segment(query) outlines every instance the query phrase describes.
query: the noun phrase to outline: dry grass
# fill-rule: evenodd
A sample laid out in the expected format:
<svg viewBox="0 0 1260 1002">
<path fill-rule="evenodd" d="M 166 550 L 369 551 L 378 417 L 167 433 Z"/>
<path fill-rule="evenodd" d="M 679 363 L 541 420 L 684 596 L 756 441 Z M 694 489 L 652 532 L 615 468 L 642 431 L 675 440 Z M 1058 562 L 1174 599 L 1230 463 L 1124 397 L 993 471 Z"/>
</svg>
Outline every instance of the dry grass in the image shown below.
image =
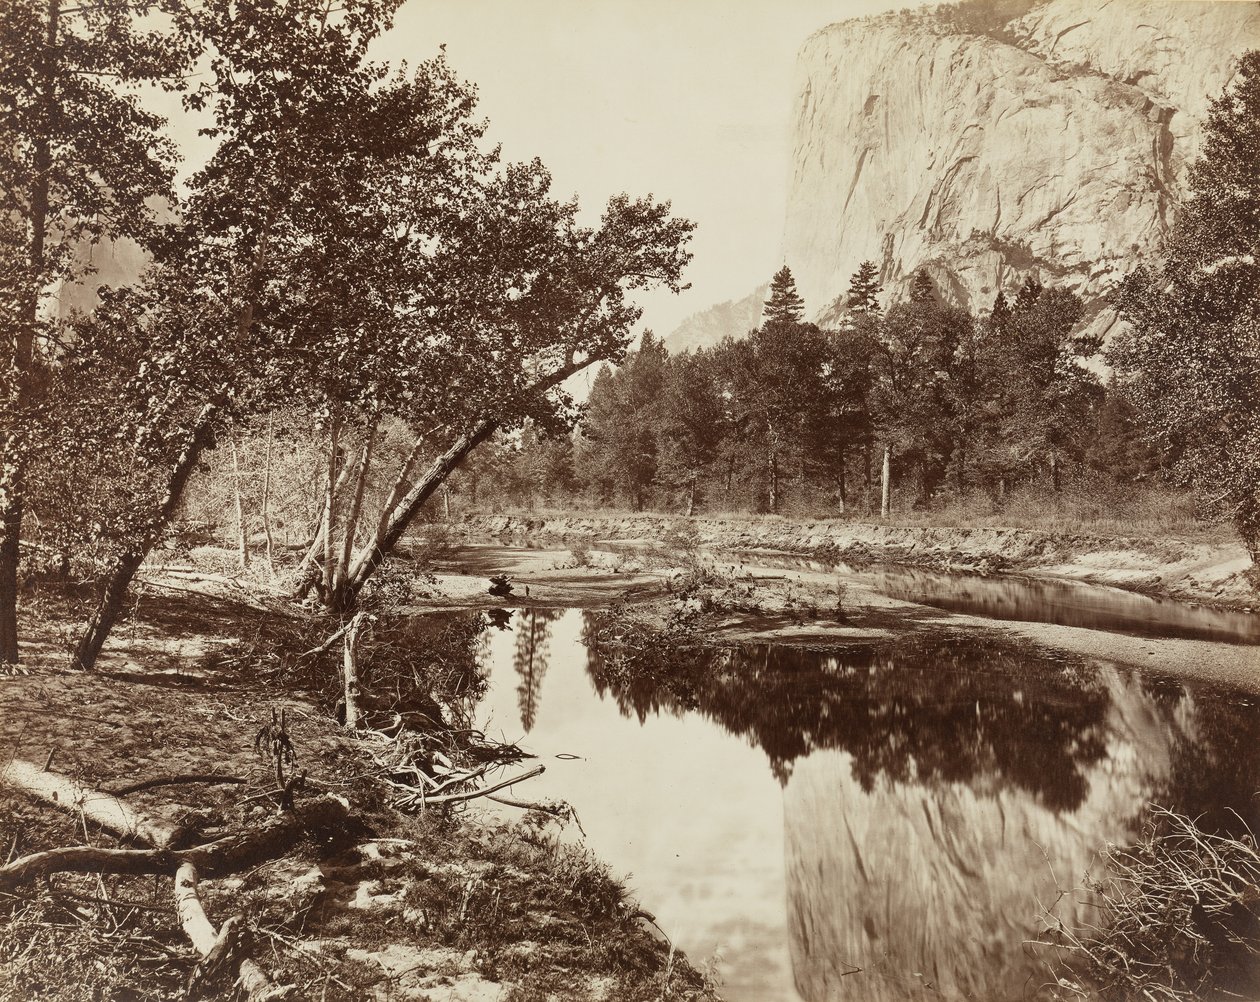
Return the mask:
<svg viewBox="0 0 1260 1002">
<path fill-rule="evenodd" d="M 1099 917 L 1095 926 L 1074 932 L 1057 921 L 1046 937 L 1046 943 L 1065 950 L 1070 968 L 1056 978 L 1055 997 L 1064 1000 L 1148 1000 L 1152 1002 L 1185 1002 L 1222 996 L 1254 998 L 1260 978 L 1260 857 L 1250 833 L 1240 837 L 1204 832 L 1188 817 L 1158 807 L 1152 808 L 1139 841 L 1130 848 L 1109 847 L 1103 854 L 1107 868 L 1101 877 L 1087 879 L 1086 888 L 1098 901 Z"/>
</svg>

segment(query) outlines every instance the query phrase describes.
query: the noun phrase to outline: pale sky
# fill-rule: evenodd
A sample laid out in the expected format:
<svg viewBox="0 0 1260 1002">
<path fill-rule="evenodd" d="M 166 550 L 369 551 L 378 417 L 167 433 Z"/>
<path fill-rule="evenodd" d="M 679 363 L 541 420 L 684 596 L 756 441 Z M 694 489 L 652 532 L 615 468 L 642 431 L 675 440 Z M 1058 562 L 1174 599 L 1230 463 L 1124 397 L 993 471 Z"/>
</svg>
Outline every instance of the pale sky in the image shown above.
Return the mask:
<svg viewBox="0 0 1260 1002">
<path fill-rule="evenodd" d="M 665 337 L 684 317 L 724 300 L 745 296 L 781 266 L 781 243 L 790 150 L 789 134 L 796 52 L 809 34 L 834 21 L 920 4 L 918 0 L 503 0 L 408 0 L 377 54 L 379 58 L 419 60 L 435 54 L 442 42 L 454 71 L 479 85 L 481 113 L 490 120 L 490 135 L 513 161 L 539 156 L 552 171 L 558 196 L 578 195 L 584 208 L 597 209 L 614 193 L 651 194 L 672 201 L 675 212 L 699 223 L 692 246 L 695 256 L 686 276 L 693 288 L 677 298 L 667 293 L 645 298 L 644 324 Z"/>
<path fill-rule="evenodd" d="M 694 257 L 685 277 L 693 287 L 678 297 L 666 292 L 642 296 L 643 325 L 666 337 L 685 317 L 722 301 L 745 296 L 779 269 L 788 172 L 796 53 L 809 34 L 833 22 L 923 3 L 914 0 L 405 0 L 391 32 L 374 45 L 373 59 L 416 63 L 437 54 L 441 43 L 455 72 L 479 87 L 479 113 L 490 121 L 489 140 L 501 143 L 507 160 L 541 159 L 552 172 L 557 197 L 576 195 L 592 220 L 610 196 L 621 191 L 671 200 L 675 212 L 699 224 L 692 242 Z M 210 151 L 195 135 L 198 120 L 179 110 L 177 96 L 154 97 L 186 153 L 188 170 Z"/>
</svg>

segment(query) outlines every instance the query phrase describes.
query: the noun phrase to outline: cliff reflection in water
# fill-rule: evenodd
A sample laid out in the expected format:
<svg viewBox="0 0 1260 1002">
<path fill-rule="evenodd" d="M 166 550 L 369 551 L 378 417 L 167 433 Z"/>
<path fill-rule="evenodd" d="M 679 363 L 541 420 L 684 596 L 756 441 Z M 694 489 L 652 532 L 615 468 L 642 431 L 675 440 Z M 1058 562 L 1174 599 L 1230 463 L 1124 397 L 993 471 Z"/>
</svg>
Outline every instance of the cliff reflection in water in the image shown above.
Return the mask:
<svg viewBox="0 0 1260 1002">
<path fill-rule="evenodd" d="M 599 694 L 613 698 L 626 716 L 695 711 L 764 750 L 783 791 L 788 922 L 794 983 L 807 1002 L 945 997 L 995 999 L 1037 997 L 1048 975 L 1044 961 L 1026 944 L 1039 936 L 1038 915 L 1097 862 L 1095 853 L 1107 842 L 1130 842 L 1143 808 L 1150 800 L 1252 818 L 1247 791 L 1256 774 L 1254 710 L 1104 665 L 1068 660 L 986 636 L 910 636 L 884 645 L 818 650 L 787 645 L 715 651 L 617 634 L 598 616 L 587 624 L 588 672 Z M 1063 897 L 1056 913 L 1071 926 L 1094 917 L 1080 894 Z"/>
</svg>

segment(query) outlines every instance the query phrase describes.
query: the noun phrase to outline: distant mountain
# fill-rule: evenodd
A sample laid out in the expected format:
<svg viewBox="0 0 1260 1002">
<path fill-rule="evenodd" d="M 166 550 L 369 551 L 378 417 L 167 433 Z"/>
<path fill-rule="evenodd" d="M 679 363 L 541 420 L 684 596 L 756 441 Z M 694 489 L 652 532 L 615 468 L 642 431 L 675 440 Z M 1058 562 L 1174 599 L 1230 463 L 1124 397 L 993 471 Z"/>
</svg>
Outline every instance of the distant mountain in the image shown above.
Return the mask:
<svg viewBox="0 0 1260 1002">
<path fill-rule="evenodd" d="M 715 345 L 728 336 L 740 338 L 760 324 L 762 312 L 769 290 L 769 283 L 757 287 L 751 294 L 741 299 L 724 302 L 692 315 L 685 320 L 663 340 L 666 347 L 672 354 Z"/>
<path fill-rule="evenodd" d="M 785 258 L 812 317 L 833 322 L 851 276 L 864 259 L 876 261 L 887 299 L 903 296 L 915 271 L 925 268 L 945 298 L 978 311 L 989 308 L 998 290 L 1012 291 L 1031 273 L 1047 285 L 1069 287 L 1094 303 L 1128 272 L 1156 252 L 1176 213 L 1208 105 L 1228 82 L 1236 56 L 1260 45 L 1260 4 L 1156 0 L 1053 0 L 1040 4 L 969 0 L 962 4 L 842 22 L 822 29 L 807 40 L 799 53 L 790 186 L 784 233 Z M 730 303 L 693 316 L 684 326 L 687 345 L 710 344 L 703 332 L 730 333 Z"/>
</svg>

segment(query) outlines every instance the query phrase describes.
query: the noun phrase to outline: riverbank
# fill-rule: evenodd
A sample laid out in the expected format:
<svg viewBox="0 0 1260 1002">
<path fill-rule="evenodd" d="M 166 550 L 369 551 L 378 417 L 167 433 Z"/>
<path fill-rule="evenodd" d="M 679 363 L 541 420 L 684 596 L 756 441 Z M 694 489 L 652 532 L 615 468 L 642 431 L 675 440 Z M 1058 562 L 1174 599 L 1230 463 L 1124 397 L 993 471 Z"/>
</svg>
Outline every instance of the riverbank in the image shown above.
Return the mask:
<svg viewBox="0 0 1260 1002">
<path fill-rule="evenodd" d="M 215 927 L 236 914 L 250 930 L 245 948 L 289 998 L 433 1002 L 537 1002 L 544 999 L 709 1000 L 717 995 L 581 840 L 555 804 L 530 809 L 527 781 L 510 789 L 517 806 L 481 808 L 478 801 L 399 807 L 399 768 L 455 761 L 445 785 L 461 794 L 478 786 L 445 736 L 461 707 L 443 688 L 439 676 L 475 679 L 477 641 L 487 626 L 483 613 L 469 611 L 414 629 L 406 617 L 379 615 L 361 649 L 367 727 L 354 732 L 337 723 L 341 646 L 315 650 L 336 626 L 244 583 L 191 567 L 149 571 L 131 614 L 93 674 L 67 671 L 60 618 L 50 615 L 27 647 L 24 672 L 0 680 L 0 836 L 9 860 L 86 841 L 103 851 L 132 844 L 80 816 L 28 798 L 8 773 L 15 763 L 34 763 L 33 771 L 66 777 L 89 803 L 101 791 L 116 793 L 156 822 L 187 833 L 191 844 L 239 836 L 276 822 L 276 762 L 258 740 L 282 709 L 293 756 L 281 764 L 294 786 L 294 838 L 238 868 L 201 874 L 200 896 Z M 91 997 L 184 998 L 197 961 L 183 933 L 170 877 L 107 874 L 68 873 L 0 889 L 0 997 L 70 1001 Z M 420 703 L 448 722 L 426 731 L 379 732 L 371 699 L 392 684 L 393 659 L 435 681 L 408 703 L 390 702 L 400 719 Z M 516 748 L 470 772 L 490 785 L 526 776 L 545 763 Z"/>
<path fill-rule="evenodd" d="M 1140 593 L 1229 608 L 1250 608 L 1259 600 L 1246 575 L 1251 563 L 1241 543 L 1207 542 L 1172 538 L 1146 539 L 1020 529 L 884 525 L 833 520 L 795 521 L 774 517 L 689 517 L 654 514 L 591 514 L 556 512 L 531 514 L 468 513 L 451 524 L 451 529 L 470 538 L 496 537 L 501 539 L 574 542 L 597 545 L 683 539 L 706 548 L 728 552 L 777 551 L 850 564 L 877 562 L 980 574 L 1013 573 L 1106 585 Z"/>
</svg>

